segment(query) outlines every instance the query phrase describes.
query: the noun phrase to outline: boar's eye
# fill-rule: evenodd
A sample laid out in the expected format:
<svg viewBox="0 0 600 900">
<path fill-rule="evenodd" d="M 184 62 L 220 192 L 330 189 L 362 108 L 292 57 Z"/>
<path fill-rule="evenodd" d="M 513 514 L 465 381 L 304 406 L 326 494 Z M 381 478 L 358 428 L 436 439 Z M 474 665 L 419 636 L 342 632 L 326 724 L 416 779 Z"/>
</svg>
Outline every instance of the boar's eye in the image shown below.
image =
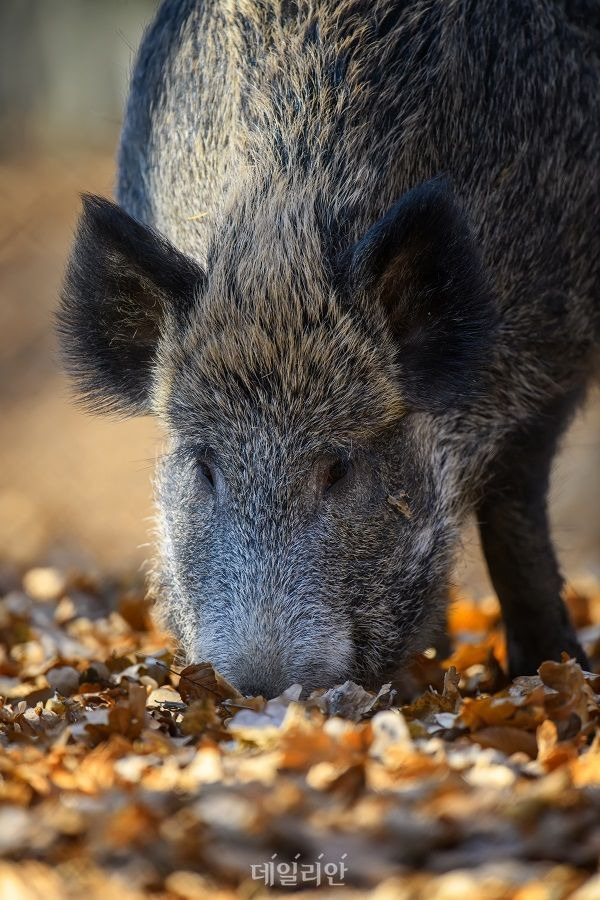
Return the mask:
<svg viewBox="0 0 600 900">
<path fill-rule="evenodd" d="M 336 484 L 342 481 L 348 473 L 349 469 L 349 462 L 345 459 L 339 458 L 330 463 L 329 467 L 326 472 L 324 486 L 324 491 L 327 492 Z"/>
<path fill-rule="evenodd" d="M 213 469 L 210 463 L 205 459 L 199 459 L 197 465 L 198 472 L 202 481 L 208 484 L 213 489 L 215 485 L 215 479 Z"/>
</svg>

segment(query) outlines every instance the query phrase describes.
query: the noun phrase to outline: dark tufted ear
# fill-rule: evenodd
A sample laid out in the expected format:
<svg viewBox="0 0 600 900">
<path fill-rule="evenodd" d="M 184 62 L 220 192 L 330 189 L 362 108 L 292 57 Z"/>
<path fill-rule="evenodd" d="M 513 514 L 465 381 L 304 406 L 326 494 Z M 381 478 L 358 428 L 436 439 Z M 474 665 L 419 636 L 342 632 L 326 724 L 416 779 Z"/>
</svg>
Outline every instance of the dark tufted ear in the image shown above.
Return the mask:
<svg viewBox="0 0 600 900">
<path fill-rule="evenodd" d="M 458 406 L 480 388 L 482 370 L 491 350 L 496 322 L 496 308 L 466 222 L 453 200 L 447 183 L 439 178 L 425 183 L 406 194 L 368 232 L 345 257 L 346 276 L 351 290 L 373 293 L 384 308 L 398 345 L 398 359 L 406 401 L 414 408 L 432 411 Z"/>
<path fill-rule="evenodd" d="M 150 411 L 150 380 L 158 340 L 168 311 L 183 321 L 204 275 L 199 266 L 172 246 L 160 235 L 132 218 L 114 203 L 96 196 L 83 196 L 83 207 L 66 273 L 57 323 L 64 363 L 83 401 L 95 411 L 131 414 L 144 414 Z"/>
</svg>

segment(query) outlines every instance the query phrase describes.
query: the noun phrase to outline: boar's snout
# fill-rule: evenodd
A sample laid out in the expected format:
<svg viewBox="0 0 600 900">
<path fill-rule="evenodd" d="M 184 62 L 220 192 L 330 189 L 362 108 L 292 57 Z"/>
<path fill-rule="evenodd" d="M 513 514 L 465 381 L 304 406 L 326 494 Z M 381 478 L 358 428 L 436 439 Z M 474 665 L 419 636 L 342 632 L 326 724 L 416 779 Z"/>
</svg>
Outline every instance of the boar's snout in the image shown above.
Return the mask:
<svg viewBox="0 0 600 900">
<path fill-rule="evenodd" d="M 245 697 L 254 697 L 261 696 L 267 699 L 271 699 L 280 695 L 290 686 L 289 679 L 280 676 L 271 678 L 267 675 L 258 673 L 254 674 L 251 671 L 247 676 L 243 675 L 235 681 L 237 688 Z M 304 690 L 302 694 L 307 694 Z"/>
<path fill-rule="evenodd" d="M 349 678 L 354 666 L 354 649 L 350 637 L 324 621 L 311 628 L 304 623 L 298 624 L 281 614 L 279 627 L 264 628 L 261 623 L 261 640 L 257 642 L 243 638 L 239 631 L 229 635 L 229 640 L 223 639 L 218 651 L 213 642 L 211 650 L 203 640 L 202 658 L 210 659 L 220 672 L 245 696 L 262 696 L 268 699 L 278 696 L 293 685 L 302 685 L 302 696 L 306 697 L 315 689 L 328 688 Z"/>
<path fill-rule="evenodd" d="M 266 656 L 264 650 L 249 651 L 239 658 L 231 660 L 228 669 L 228 679 L 243 695 L 248 697 L 261 696 L 270 699 L 280 695 L 296 681 L 294 674 L 290 667 L 282 665 Z"/>
</svg>

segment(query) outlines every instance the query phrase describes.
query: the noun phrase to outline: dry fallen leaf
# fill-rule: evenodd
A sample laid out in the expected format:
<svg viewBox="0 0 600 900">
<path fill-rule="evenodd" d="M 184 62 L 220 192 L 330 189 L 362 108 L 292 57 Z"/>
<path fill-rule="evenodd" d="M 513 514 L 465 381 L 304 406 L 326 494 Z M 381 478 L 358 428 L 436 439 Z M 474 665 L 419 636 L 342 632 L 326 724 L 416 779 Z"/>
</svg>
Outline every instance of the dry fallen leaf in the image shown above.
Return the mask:
<svg viewBox="0 0 600 900">
<path fill-rule="evenodd" d="M 187 702 L 209 696 L 218 702 L 222 700 L 241 700 L 243 696 L 222 676 L 218 673 L 210 663 L 201 663 L 188 666 L 180 672 L 179 692 L 183 701 Z"/>
<path fill-rule="evenodd" d="M 412 512 L 406 494 L 401 494 L 397 496 L 388 495 L 387 502 L 398 512 L 404 517 L 408 519 L 412 518 Z"/>
<path fill-rule="evenodd" d="M 402 703 L 389 683 L 374 693 L 350 681 L 302 699 L 299 684 L 271 700 L 243 697 L 207 661 L 175 671 L 169 642 L 152 626 L 143 592 L 130 588 L 117 593 L 89 580 L 42 569 L 26 576 L 25 591 L 13 591 L 0 601 L 0 896 L 22 900 L 154 896 L 159 900 L 261 896 L 271 871 L 277 896 L 286 896 L 285 876 L 297 879 L 287 887 L 315 888 L 315 865 L 344 885 L 348 898 L 447 900 L 451 897 L 528 900 L 596 897 L 600 839 L 600 676 L 583 672 L 573 660 L 543 663 L 538 674 L 508 682 L 500 666 L 504 651 L 497 601 L 455 597 L 449 628 L 458 642 L 447 660 L 430 651 L 404 674 Z M 596 669 L 599 660 L 600 595 L 594 584 L 572 600 Z"/>
</svg>

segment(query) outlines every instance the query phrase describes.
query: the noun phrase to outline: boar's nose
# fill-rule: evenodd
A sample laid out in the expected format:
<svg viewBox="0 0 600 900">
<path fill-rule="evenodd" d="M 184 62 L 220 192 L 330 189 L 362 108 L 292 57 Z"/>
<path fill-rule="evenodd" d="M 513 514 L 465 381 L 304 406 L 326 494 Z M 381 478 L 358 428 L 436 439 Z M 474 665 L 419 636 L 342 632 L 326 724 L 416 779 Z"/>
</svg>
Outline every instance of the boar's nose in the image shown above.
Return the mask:
<svg viewBox="0 0 600 900">
<path fill-rule="evenodd" d="M 262 696 L 266 699 L 271 699 L 280 695 L 288 687 L 292 684 L 294 679 L 285 675 L 277 666 L 277 671 L 265 671 L 262 667 L 243 665 L 233 670 L 230 680 L 244 696 Z"/>
<path fill-rule="evenodd" d="M 273 685 L 272 685 L 265 681 L 255 680 L 257 681 L 246 681 L 238 683 L 238 689 L 244 696 L 249 697 L 261 696 L 267 699 L 271 699 L 283 692 Z"/>
<path fill-rule="evenodd" d="M 233 679 L 233 682 L 244 696 L 249 697 L 261 696 L 268 700 L 279 696 L 289 687 L 294 683 L 293 678 L 271 678 L 267 676 L 258 676 L 239 679 Z"/>
</svg>

